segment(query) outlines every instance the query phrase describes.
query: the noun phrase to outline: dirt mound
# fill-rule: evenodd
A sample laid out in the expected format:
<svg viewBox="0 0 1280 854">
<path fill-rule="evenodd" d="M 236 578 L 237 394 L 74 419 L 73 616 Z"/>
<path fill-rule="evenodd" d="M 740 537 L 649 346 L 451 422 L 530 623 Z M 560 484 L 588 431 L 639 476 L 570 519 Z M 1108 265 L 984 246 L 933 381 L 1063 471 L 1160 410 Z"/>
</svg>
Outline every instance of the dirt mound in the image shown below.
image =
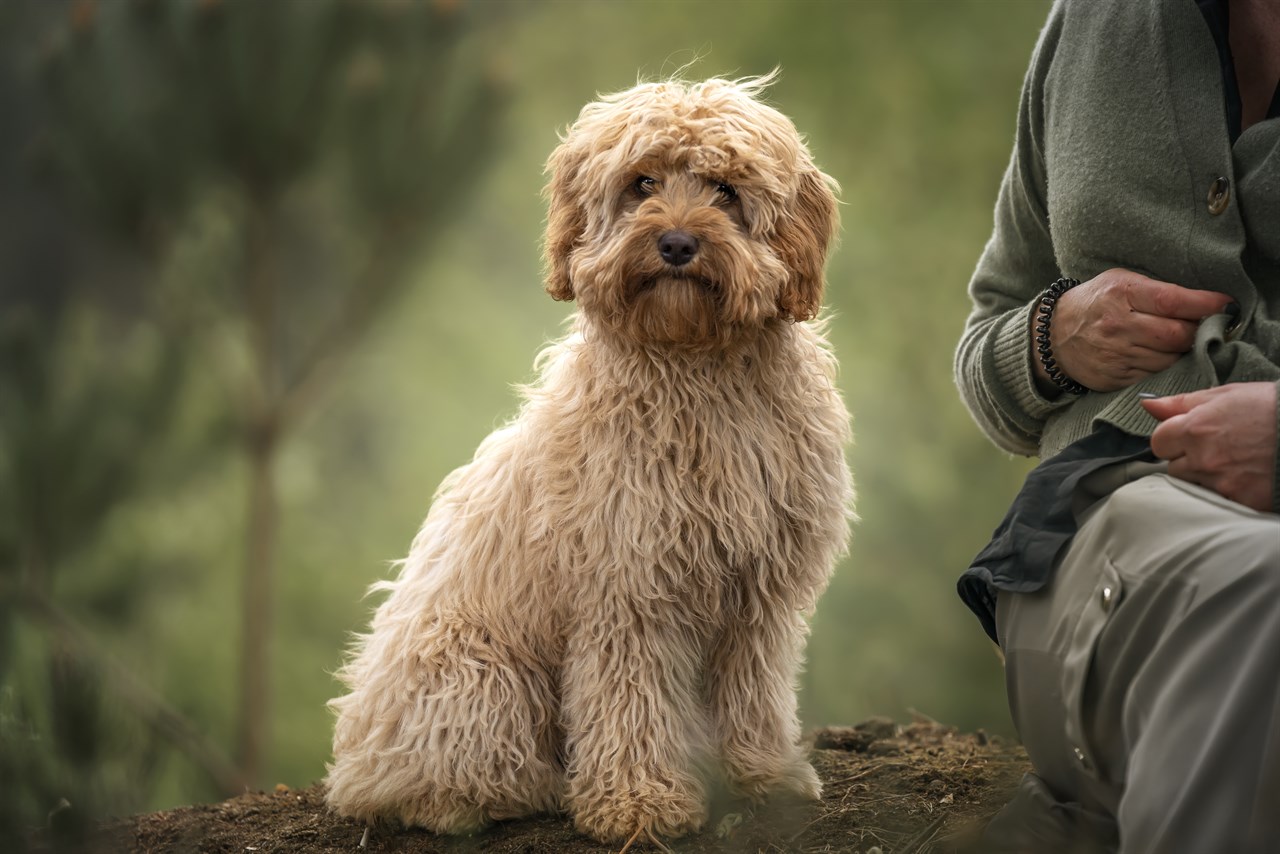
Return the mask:
<svg viewBox="0 0 1280 854">
<path fill-rule="evenodd" d="M 1028 764 L 1022 749 L 982 734 L 964 734 L 929 721 L 902 726 L 878 718 L 855 727 L 817 730 L 813 762 L 824 782 L 824 797 L 819 804 L 773 804 L 752 810 L 748 805 L 725 798 L 714 801 L 708 828 L 700 835 L 667 843 L 677 852 L 844 852 L 906 854 L 965 851 L 976 828 L 1007 800 Z M 497 854 L 581 854 L 616 851 L 575 833 L 569 821 L 548 817 L 501 823 L 473 837 L 444 838 L 419 830 L 372 828 L 363 850 L 359 848 L 365 827 L 327 812 L 319 785 L 296 791 L 280 785 L 275 792 L 246 794 L 222 803 L 194 806 L 118 820 L 97 829 L 82 850 L 146 852 L 415 852 L 493 852 Z M 37 849 L 54 850 L 49 840 L 42 840 Z M 657 848 L 637 842 L 632 851 Z"/>
</svg>

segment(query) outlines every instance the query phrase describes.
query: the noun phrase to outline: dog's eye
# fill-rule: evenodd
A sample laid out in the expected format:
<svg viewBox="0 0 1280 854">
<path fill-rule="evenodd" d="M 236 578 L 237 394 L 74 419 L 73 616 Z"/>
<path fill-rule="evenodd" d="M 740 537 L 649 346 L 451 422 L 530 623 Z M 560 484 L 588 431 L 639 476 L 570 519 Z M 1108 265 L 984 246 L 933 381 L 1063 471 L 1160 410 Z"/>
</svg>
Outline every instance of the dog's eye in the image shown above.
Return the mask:
<svg viewBox="0 0 1280 854">
<path fill-rule="evenodd" d="M 657 184 L 656 180 L 651 177 L 642 175 L 636 178 L 633 184 L 633 189 L 639 194 L 643 196 L 648 196 L 653 194 L 656 190 Z"/>
<path fill-rule="evenodd" d="M 716 183 L 716 191 L 725 202 L 732 202 L 736 200 L 738 196 L 736 189 L 728 183 Z"/>
</svg>

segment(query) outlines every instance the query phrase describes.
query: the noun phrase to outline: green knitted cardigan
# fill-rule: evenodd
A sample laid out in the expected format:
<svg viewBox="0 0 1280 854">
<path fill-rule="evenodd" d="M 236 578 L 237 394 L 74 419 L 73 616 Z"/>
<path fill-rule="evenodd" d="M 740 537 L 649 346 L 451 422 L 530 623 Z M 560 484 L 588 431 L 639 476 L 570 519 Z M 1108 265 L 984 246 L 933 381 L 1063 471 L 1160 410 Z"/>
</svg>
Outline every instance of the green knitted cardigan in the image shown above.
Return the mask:
<svg viewBox="0 0 1280 854">
<path fill-rule="evenodd" d="M 1231 144 L 1216 45 L 1194 0 L 1059 0 L 1053 7 L 1035 49 L 1022 91 L 1013 154 L 998 196 L 994 230 L 968 287 L 973 304 L 955 357 L 956 381 L 963 399 L 982 430 L 1003 450 L 1049 457 L 1105 421 L 1135 435 L 1150 435 L 1157 423 L 1138 403 L 1138 393 L 1174 394 L 1230 382 L 1280 381 L 1280 118 L 1256 123 Z M 1227 335 L 1225 314 L 1202 323 L 1195 349 L 1167 370 L 1120 391 L 1046 398 L 1036 387 L 1031 363 L 1030 320 L 1039 294 L 1060 275 L 1085 281 L 1115 266 L 1184 286 L 1228 293 L 1242 307 L 1240 324 Z M 1228 183 L 1227 207 L 1209 205 L 1210 190 L 1221 177 Z M 1280 511 L 1280 454 L 1278 450 L 1274 499 Z"/>
</svg>

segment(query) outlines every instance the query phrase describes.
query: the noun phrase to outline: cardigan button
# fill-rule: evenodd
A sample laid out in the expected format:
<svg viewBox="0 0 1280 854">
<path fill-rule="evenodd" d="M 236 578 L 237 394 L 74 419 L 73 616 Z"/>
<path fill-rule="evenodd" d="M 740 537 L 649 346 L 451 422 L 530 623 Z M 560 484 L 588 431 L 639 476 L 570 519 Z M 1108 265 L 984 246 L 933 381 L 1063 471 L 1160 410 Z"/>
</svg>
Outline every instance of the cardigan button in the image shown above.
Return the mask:
<svg viewBox="0 0 1280 854">
<path fill-rule="evenodd" d="M 1218 177 L 1212 184 L 1208 191 L 1207 202 L 1208 211 L 1213 215 L 1220 215 L 1225 211 L 1228 205 L 1230 196 L 1230 186 L 1228 180 L 1224 177 Z"/>
</svg>

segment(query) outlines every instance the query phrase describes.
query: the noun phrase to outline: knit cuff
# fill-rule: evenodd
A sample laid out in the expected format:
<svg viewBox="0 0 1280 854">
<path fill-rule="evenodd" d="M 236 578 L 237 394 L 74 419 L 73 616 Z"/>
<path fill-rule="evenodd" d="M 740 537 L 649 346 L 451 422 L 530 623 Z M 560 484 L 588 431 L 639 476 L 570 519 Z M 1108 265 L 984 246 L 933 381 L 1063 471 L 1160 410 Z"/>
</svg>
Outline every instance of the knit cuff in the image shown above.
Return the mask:
<svg viewBox="0 0 1280 854">
<path fill-rule="evenodd" d="M 1024 414 L 1038 421 L 1044 421 L 1050 413 L 1071 404 L 1077 397 L 1064 394 L 1050 398 L 1041 393 L 1036 383 L 1032 359 L 1032 327 L 1039 296 L 1025 308 L 1009 312 L 1000 322 L 994 345 L 994 362 L 997 378 L 1001 387 L 1008 390 L 1013 404 Z"/>
</svg>

